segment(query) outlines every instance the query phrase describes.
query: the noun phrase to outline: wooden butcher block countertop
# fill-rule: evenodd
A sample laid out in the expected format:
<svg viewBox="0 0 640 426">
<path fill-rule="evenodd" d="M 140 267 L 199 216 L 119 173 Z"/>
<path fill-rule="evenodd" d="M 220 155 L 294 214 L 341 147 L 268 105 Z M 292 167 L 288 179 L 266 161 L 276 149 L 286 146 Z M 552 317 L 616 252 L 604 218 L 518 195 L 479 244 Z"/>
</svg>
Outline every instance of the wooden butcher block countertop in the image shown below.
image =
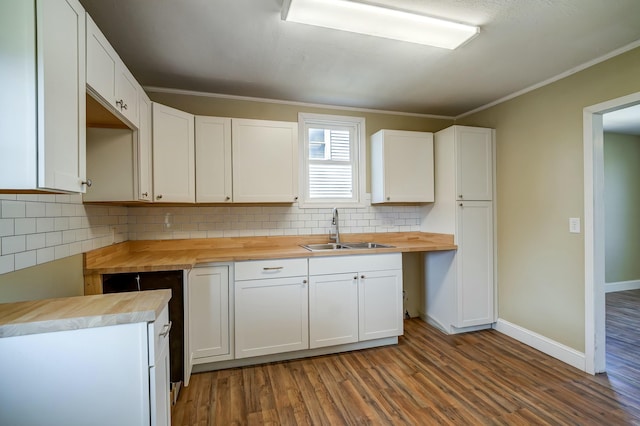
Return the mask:
<svg viewBox="0 0 640 426">
<path fill-rule="evenodd" d="M 401 233 L 345 234 L 340 237 L 342 242 L 373 242 L 395 246 L 391 248 L 357 249 L 312 252 L 300 246 L 304 244 L 328 243 L 328 235 L 287 236 L 277 237 L 246 237 L 172 240 L 128 241 L 85 253 L 84 258 L 85 275 L 136 272 L 190 269 L 197 264 L 207 263 L 267 259 L 346 255 L 453 250 L 457 249 L 452 235 L 415 232 Z"/>
<path fill-rule="evenodd" d="M 48 299 L 0 304 L 0 338 L 33 334 L 80 329 L 143 322 L 150 322 L 156 319 L 171 297 L 171 290 L 153 290 L 149 291 L 120 293 Z"/>
</svg>

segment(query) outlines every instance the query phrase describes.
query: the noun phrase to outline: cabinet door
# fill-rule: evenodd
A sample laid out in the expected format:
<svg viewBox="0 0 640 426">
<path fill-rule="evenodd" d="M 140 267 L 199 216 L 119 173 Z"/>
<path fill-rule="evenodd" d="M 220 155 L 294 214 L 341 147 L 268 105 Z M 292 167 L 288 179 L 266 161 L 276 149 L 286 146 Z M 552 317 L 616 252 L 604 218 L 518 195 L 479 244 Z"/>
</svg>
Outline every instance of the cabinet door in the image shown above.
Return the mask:
<svg viewBox="0 0 640 426">
<path fill-rule="evenodd" d="M 136 128 L 139 124 L 138 91 L 142 89 L 136 80 L 123 63 L 119 61 L 116 74 L 115 101 L 117 110 L 129 120 Z"/>
<path fill-rule="evenodd" d="M 171 407 L 169 383 L 170 383 L 170 357 L 168 340 L 157 356 L 155 363 L 150 369 L 150 404 L 151 426 L 171 426 Z"/>
<path fill-rule="evenodd" d="M 361 341 L 403 335 L 402 300 L 402 270 L 397 270 L 362 272 L 359 276 L 359 340 Z"/>
<path fill-rule="evenodd" d="M 142 201 L 151 201 L 152 193 L 152 134 L 151 111 L 151 101 L 143 90 L 139 92 L 139 125 L 137 134 L 138 138 L 137 164 L 138 166 L 138 199 Z"/>
<path fill-rule="evenodd" d="M 196 116 L 195 121 L 196 181 L 196 202 L 230 202 L 232 198 L 231 124 L 231 118 Z"/>
<path fill-rule="evenodd" d="M 481 202 L 466 201 L 458 203 L 458 215 L 457 234 L 458 238 L 457 263 L 458 272 L 457 289 L 458 317 L 456 327 L 464 327 L 494 323 L 494 291 L 493 268 L 493 214 L 491 202 Z"/>
<path fill-rule="evenodd" d="M 153 178 L 154 200 L 160 202 L 195 202 L 195 169 L 194 146 L 194 116 L 185 112 L 159 104 L 153 103 Z"/>
<path fill-rule="evenodd" d="M 38 81 L 38 186 L 41 188 L 74 192 L 84 192 L 85 170 L 86 83 L 85 60 L 85 11 L 76 0 L 39 0 L 36 5 Z"/>
<path fill-rule="evenodd" d="M 311 276 L 309 280 L 309 330 L 310 348 L 314 348 L 358 342 L 358 276 L 356 272 L 346 274 L 336 274 L 316 276 Z"/>
<path fill-rule="evenodd" d="M 151 426 L 171 426 L 171 398 L 169 388 L 169 379 L 171 375 L 171 365 L 169 362 L 169 345 L 166 345 L 155 365 L 150 368 L 151 386 L 152 391 L 151 400 Z"/>
<path fill-rule="evenodd" d="M 86 18 L 87 31 L 86 44 L 86 82 L 89 87 L 109 104 L 115 107 L 116 91 L 116 70 L 118 62 L 118 57 L 115 51 L 106 39 L 91 17 L 87 13 Z"/>
<path fill-rule="evenodd" d="M 308 332 L 308 288 L 305 277 L 240 281 L 235 281 L 235 358 L 244 358 L 307 349 L 309 345 Z"/>
<path fill-rule="evenodd" d="M 191 270 L 188 283 L 189 305 L 189 338 L 190 356 L 193 363 L 212 362 L 206 358 L 230 354 L 229 315 L 229 276 L 228 267 L 224 266 L 217 267 L 198 267 Z"/>
<path fill-rule="evenodd" d="M 460 126 L 456 126 L 455 131 L 456 138 L 457 172 L 456 180 L 457 184 L 457 198 L 463 200 L 491 200 L 493 189 L 493 138 L 491 129 Z"/>
<path fill-rule="evenodd" d="M 433 133 L 421 132 L 382 130 L 372 137 L 372 203 L 399 202 L 434 202 L 434 166 Z"/>
<path fill-rule="evenodd" d="M 257 120 L 233 119 L 232 124 L 233 140 L 232 144 L 233 178 L 233 202 L 293 202 L 297 199 L 298 179 L 298 152 L 297 123 Z"/>
</svg>

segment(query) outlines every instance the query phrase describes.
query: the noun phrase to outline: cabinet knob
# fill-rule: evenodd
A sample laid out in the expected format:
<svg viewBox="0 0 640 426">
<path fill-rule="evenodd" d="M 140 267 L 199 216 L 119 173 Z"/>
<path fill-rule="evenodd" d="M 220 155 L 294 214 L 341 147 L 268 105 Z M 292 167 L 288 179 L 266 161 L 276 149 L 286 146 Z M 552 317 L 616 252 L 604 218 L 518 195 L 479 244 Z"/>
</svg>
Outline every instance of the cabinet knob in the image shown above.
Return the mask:
<svg viewBox="0 0 640 426">
<path fill-rule="evenodd" d="M 459 203 L 459 206 L 462 207 L 463 207 L 463 203 Z"/>
<path fill-rule="evenodd" d="M 463 195 L 459 195 L 458 197 L 459 199 L 463 199 Z"/>
<path fill-rule="evenodd" d="M 145 192 L 141 194 L 143 197 L 148 197 L 148 192 Z"/>
<path fill-rule="evenodd" d="M 225 199 L 225 201 L 229 201 L 231 198 L 232 197 L 226 196 Z"/>
<path fill-rule="evenodd" d="M 86 181 L 81 182 L 82 185 L 86 185 L 87 187 L 91 187 L 92 185 L 92 181 L 91 179 L 87 179 Z"/>
<path fill-rule="evenodd" d="M 360 277 L 361 279 L 365 279 L 365 275 L 361 275 Z"/>
<path fill-rule="evenodd" d="M 294 199 L 294 201 L 298 201 L 299 197 L 297 196 L 295 196 Z"/>
<path fill-rule="evenodd" d="M 156 197 L 156 199 L 160 200 L 161 199 L 163 198 L 162 194 L 158 194 Z"/>
<path fill-rule="evenodd" d="M 386 197 L 386 200 L 389 201 L 390 201 L 390 197 Z"/>
<path fill-rule="evenodd" d="M 303 281 L 303 284 L 307 284 L 307 280 L 305 278 Z"/>
<path fill-rule="evenodd" d="M 116 101 L 116 105 L 120 107 L 121 110 L 127 110 L 127 106 L 122 99 Z"/>
<path fill-rule="evenodd" d="M 357 278 L 357 275 L 352 278 L 355 280 L 357 280 L 358 276 Z"/>
</svg>

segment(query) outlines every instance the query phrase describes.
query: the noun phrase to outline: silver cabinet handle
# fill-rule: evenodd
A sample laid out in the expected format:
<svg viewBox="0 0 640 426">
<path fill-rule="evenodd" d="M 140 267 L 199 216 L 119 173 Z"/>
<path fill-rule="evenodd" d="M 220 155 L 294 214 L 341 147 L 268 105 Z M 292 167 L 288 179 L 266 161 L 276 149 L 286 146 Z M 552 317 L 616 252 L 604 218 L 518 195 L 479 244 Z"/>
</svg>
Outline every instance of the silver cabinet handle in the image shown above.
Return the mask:
<svg viewBox="0 0 640 426">
<path fill-rule="evenodd" d="M 87 187 L 91 187 L 92 185 L 92 181 L 91 179 L 87 179 L 86 181 L 81 182 L 82 185 L 86 185 Z"/>
<path fill-rule="evenodd" d="M 277 266 L 279 267 L 263 267 L 264 272 L 265 271 L 276 270 L 281 270 L 284 268 L 281 266 Z"/>
<path fill-rule="evenodd" d="M 166 337 L 169 333 L 172 327 L 172 321 L 169 321 L 169 323 L 164 325 L 162 332 L 159 333 L 159 336 L 164 337 Z"/>
<path fill-rule="evenodd" d="M 127 104 L 124 103 L 123 99 L 119 99 L 121 100 L 116 101 L 116 105 L 120 107 L 121 110 L 127 110 Z"/>
</svg>

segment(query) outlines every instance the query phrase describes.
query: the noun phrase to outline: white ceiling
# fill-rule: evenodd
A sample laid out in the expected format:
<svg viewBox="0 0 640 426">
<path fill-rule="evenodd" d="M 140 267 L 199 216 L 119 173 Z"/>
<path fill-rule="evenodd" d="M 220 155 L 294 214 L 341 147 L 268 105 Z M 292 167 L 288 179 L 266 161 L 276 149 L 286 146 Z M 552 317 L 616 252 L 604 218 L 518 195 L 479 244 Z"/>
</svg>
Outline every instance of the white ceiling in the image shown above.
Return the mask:
<svg viewBox="0 0 640 426">
<path fill-rule="evenodd" d="M 454 117 L 556 76 L 640 40 L 640 0 L 376 0 L 371 2 L 481 26 L 480 35 L 462 47 L 452 51 L 282 21 L 280 17 L 281 0 L 80 0 L 142 85 L 233 95 Z"/>
</svg>

